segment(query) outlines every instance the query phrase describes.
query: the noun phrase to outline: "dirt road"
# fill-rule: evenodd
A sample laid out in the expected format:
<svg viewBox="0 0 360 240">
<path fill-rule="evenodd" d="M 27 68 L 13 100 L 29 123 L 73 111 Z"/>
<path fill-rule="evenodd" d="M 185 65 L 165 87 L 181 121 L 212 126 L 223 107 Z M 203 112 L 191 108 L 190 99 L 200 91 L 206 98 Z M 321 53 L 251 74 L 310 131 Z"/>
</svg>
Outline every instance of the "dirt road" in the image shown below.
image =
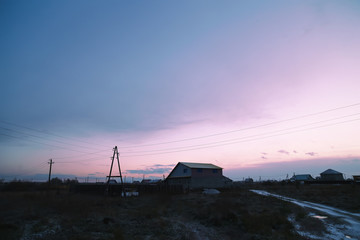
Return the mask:
<svg viewBox="0 0 360 240">
<path fill-rule="evenodd" d="M 303 232 L 298 228 L 297 228 L 295 219 L 291 218 L 289 220 L 293 223 L 295 228 L 298 232 L 300 234 L 311 239 L 354 239 L 360 240 L 360 214 L 348 212 L 343 210 L 316 203 L 298 200 L 261 190 L 249 190 L 252 192 L 261 195 L 274 197 L 284 201 L 290 202 L 299 206 L 317 211 L 322 213 L 321 216 L 311 213 L 313 217 L 315 217 L 319 219 L 323 222 L 327 229 L 326 233 L 321 236 L 316 235 L 309 233 Z M 337 222 L 329 221 L 329 217 L 334 217 L 341 220 Z"/>
</svg>

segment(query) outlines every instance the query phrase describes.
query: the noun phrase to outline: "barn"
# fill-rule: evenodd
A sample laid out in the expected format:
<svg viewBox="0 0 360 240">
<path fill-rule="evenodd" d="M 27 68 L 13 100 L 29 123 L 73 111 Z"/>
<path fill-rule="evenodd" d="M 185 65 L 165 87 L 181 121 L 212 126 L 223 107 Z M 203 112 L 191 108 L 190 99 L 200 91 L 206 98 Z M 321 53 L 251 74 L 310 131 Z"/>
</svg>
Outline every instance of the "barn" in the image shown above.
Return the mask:
<svg viewBox="0 0 360 240">
<path fill-rule="evenodd" d="M 323 181 L 344 181 L 344 179 L 343 174 L 339 172 L 332 169 L 329 169 L 325 171 L 320 174 L 322 182 Z"/>
<path fill-rule="evenodd" d="M 182 185 L 185 189 L 208 188 L 217 188 L 228 187 L 232 185 L 232 180 L 224 176 L 223 175 L 222 168 L 212 164 L 206 163 L 197 163 L 183 162 L 179 162 L 170 173 L 165 182 L 169 185 Z"/>
</svg>

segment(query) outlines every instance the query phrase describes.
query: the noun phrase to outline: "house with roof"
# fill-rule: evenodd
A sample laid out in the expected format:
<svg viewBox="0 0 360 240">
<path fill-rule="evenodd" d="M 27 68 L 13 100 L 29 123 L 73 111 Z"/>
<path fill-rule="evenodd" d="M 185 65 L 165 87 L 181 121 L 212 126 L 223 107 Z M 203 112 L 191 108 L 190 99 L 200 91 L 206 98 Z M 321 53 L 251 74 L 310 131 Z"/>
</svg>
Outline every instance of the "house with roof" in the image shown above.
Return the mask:
<svg viewBox="0 0 360 240">
<path fill-rule="evenodd" d="M 223 172 L 221 167 L 208 163 L 197 163 L 183 162 L 179 162 L 170 173 L 165 182 L 169 185 L 182 185 L 185 189 L 208 188 L 217 188 L 228 187 L 232 185 L 232 180 L 224 176 L 223 177 Z"/>
<path fill-rule="evenodd" d="M 332 169 L 329 169 L 325 171 L 320 174 L 321 177 L 320 180 L 325 181 L 344 181 L 344 179 L 343 174 L 339 172 Z"/>
<path fill-rule="evenodd" d="M 292 175 L 294 176 L 290 178 L 290 181 L 295 182 L 303 182 L 314 181 L 315 179 L 309 174 L 301 174 L 297 175 Z"/>
</svg>

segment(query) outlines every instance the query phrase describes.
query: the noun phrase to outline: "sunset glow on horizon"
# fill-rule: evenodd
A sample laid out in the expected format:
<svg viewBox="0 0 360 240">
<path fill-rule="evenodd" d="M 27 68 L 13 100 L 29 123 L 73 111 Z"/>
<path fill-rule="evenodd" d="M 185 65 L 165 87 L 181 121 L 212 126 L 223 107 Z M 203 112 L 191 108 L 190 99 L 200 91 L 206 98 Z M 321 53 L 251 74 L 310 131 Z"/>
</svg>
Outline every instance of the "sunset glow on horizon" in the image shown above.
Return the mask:
<svg viewBox="0 0 360 240">
<path fill-rule="evenodd" d="M 184 1 L 180 2 L 152 1 L 127 2 L 71 1 L 3 1 L 1 8 L 0 64 L 0 179 L 24 179 L 41 180 L 48 172 L 48 159 L 54 159 L 53 175 L 65 178 L 88 178 L 104 180 L 108 174 L 114 145 L 119 147 L 122 174 L 130 179 L 165 178 L 178 162 L 212 163 L 224 168 L 224 175 L 236 181 L 248 177 L 256 179 L 285 179 L 295 173 L 318 175 L 330 167 L 349 176 L 360 174 L 360 67 L 360 14 L 360 3 L 353 1 L 258 1 L 231 1 L 226 3 L 214 1 Z"/>
</svg>

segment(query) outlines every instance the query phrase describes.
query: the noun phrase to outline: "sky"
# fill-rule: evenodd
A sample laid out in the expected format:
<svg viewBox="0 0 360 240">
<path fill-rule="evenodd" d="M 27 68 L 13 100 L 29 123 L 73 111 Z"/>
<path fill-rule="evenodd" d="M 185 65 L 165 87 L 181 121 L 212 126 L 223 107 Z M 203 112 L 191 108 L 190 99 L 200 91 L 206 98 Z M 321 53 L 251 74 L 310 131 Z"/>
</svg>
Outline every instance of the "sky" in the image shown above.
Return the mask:
<svg viewBox="0 0 360 240">
<path fill-rule="evenodd" d="M 308 173 L 315 177 L 330 167 L 348 176 L 360 174 L 360 67 L 360 3 L 356 1 L 194 1 L 91 1 L 0 0 L 0 179 L 46 179 L 49 169 L 48 159 L 53 159 L 52 175 L 64 178 L 102 179 L 109 174 L 111 159 L 115 145 L 119 149 L 122 174 L 129 179 L 166 177 L 177 162 L 192 162 L 211 163 L 223 168 L 224 175 L 236 181 L 248 177 L 259 179 L 283 179 L 294 174 Z"/>
</svg>

